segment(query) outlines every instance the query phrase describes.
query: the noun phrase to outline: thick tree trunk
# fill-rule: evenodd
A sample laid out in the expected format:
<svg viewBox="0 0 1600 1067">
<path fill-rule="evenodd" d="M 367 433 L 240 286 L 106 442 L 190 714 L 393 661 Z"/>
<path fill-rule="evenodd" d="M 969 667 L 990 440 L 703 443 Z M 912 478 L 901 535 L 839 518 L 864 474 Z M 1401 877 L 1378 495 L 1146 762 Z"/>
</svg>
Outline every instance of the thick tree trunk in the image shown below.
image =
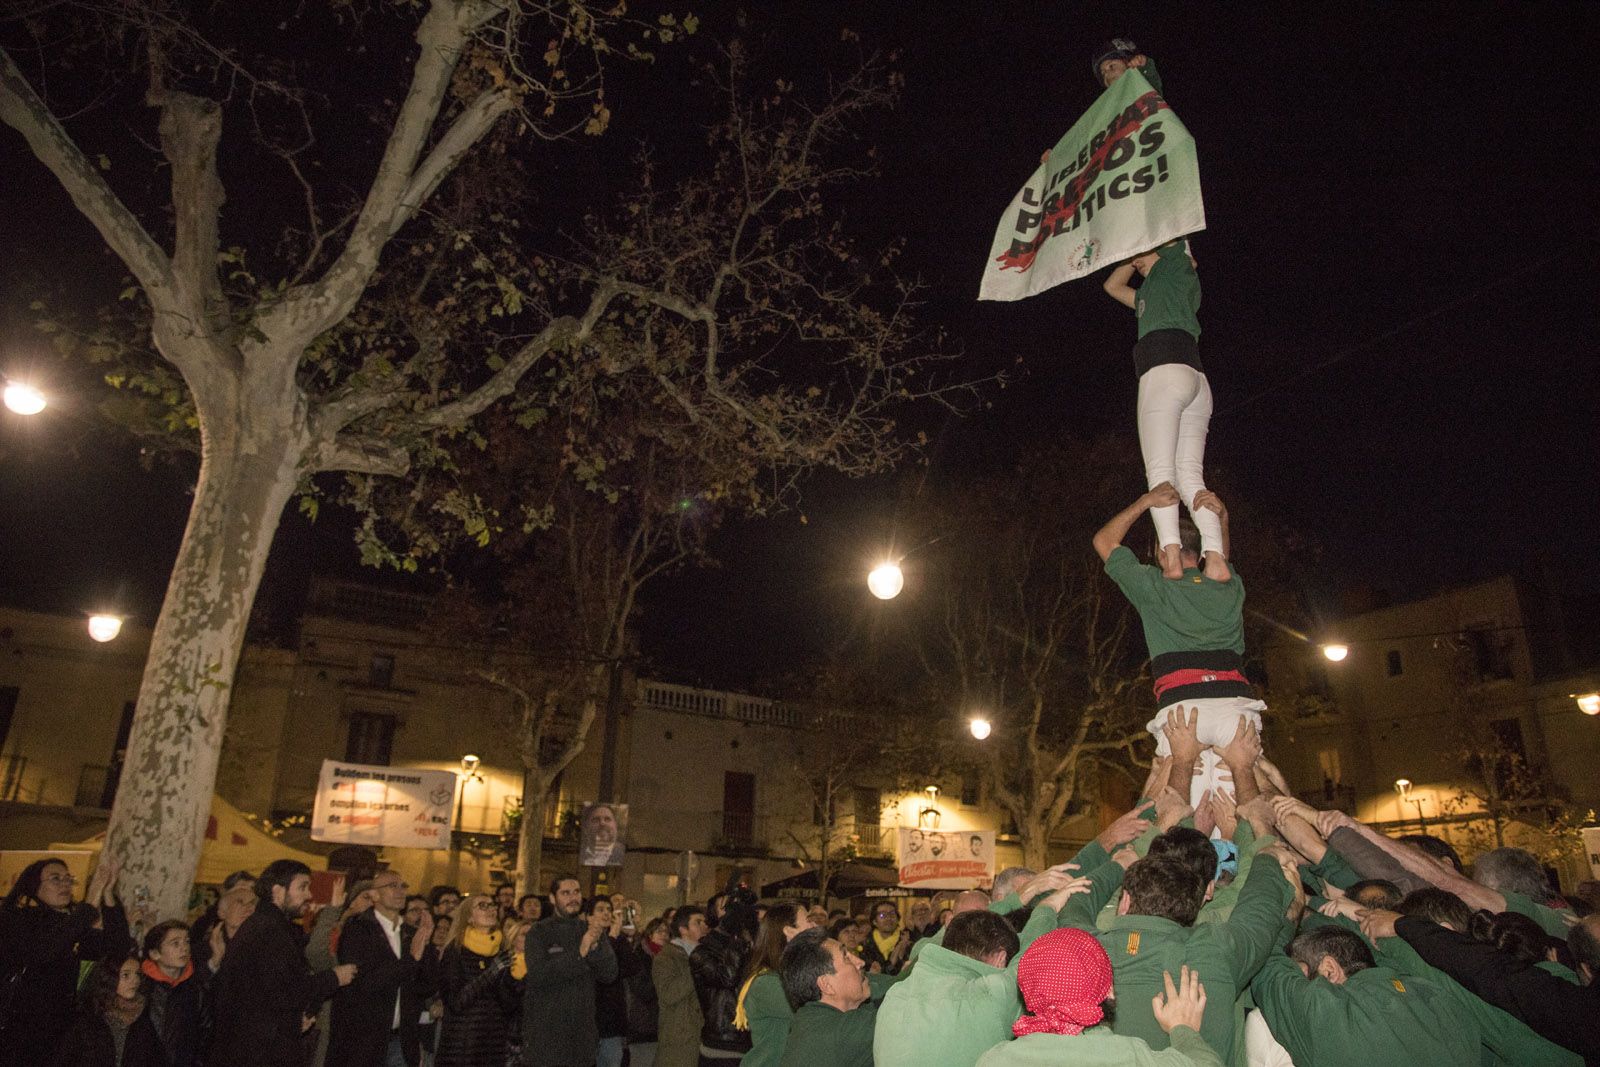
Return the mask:
<svg viewBox="0 0 1600 1067">
<path fill-rule="evenodd" d="M 519 833 L 517 868 L 518 894 L 541 892 L 540 875 L 543 836 L 549 780 L 536 770 L 524 769 L 522 811 Z"/>
<path fill-rule="evenodd" d="M 211 804 L 230 697 L 247 621 L 282 512 L 296 485 L 306 438 L 294 429 L 298 404 L 241 389 L 231 411 L 207 413 L 204 419 L 201 463 L 188 523 L 153 634 L 122 776 L 108 828 L 106 854 L 122 860 L 121 895 L 125 905 L 147 909 L 159 920 L 185 915 Z"/>
<path fill-rule="evenodd" d="M 1050 833 L 1041 821 L 1030 820 L 1023 823 L 1020 829 L 1024 865 L 1036 871 L 1044 871 L 1049 865 L 1049 845 Z"/>
</svg>

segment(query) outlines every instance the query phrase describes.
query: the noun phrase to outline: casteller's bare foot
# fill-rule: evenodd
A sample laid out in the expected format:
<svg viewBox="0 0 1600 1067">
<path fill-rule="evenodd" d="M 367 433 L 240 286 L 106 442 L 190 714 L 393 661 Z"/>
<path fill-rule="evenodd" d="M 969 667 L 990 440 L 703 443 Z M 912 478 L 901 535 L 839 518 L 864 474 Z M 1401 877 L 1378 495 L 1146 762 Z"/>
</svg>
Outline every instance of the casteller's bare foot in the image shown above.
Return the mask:
<svg viewBox="0 0 1600 1067">
<path fill-rule="evenodd" d="M 1169 579 L 1182 579 L 1184 570 L 1181 557 L 1181 547 L 1177 545 L 1162 546 L 1160 553 L 1160 563 L 1163 576 Z"/>
<path fill-rule="evenodd" d="M 1203 572 L 1206 577 L 1214 581 L 1228 581 L 1231 577 L 1231 572 L 1225 559 L 1219 552 L 1206 553 Z"/>
</svg>

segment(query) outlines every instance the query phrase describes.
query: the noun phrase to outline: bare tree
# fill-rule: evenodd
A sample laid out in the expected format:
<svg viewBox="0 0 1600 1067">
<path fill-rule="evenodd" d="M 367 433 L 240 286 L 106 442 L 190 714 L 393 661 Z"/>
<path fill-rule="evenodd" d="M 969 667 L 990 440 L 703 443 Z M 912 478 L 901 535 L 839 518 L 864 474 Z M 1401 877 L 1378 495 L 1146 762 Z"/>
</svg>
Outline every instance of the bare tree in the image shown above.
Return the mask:
<svg viewBox="0 0 1600 1067">
<path fill-rule="evenodd" d="M 920 753 L 943 769 L 975 768 L 1020 834 L 1025 863 L 1043 868 L 1052 836 L 1063 823 L 1096 800 L 1082 794 L 1091 767 L 1129 768 L 1149 738 L 1142 725 L 1148 675 L 1132 611 L 1104 575 L 1088 546 L 1118 482 L 1109 450 L 1065 446 L 1052 453 L 1030 457 L 1014 475 L 936 494 L 915 510 L 908 523 L 940 540 L 919 567 L 929 576 L 915 634 L 915 650 L 932 684 L 931 699 L 943 713 L 902 742 L 908 765 Z M 966 735 L 965 716 L 980 713 L 992 722 L 992 734 L 981 742 Z"/>
<path fill-rule="evenodd" d="M 863 782 L 864 762 L 862 746 L 841 741 L 841 734 L 846 728 L 838 716 L 818 711 L 807 715 L 806 728 L 793 734 L 789 756 L 802 790 L 802 805 L 789 805 L 790 821 L 784 832 L 801 860 L 813 866 L 818 879 L 817 903 L 828 904 L 829 889 L 837 873 L 860 856 L 861 836 L 857 821 L 859 813 L 854 810 L 855 787 Z"/>
<path fill-rule="evenodd" d="M 583 413 L 621 389 L 650 394 L 692 426 L 698 446 L 737 460 L 745 476 L 726 487 L 756 505 L 774 504 L 806 466 L 865 473 L 893 462 L 907 447 L 893 435 L 892 406 L 929 389 L 906 353 L 912 302 L 905 288 L 880 297 L 861 272 L 838 269 L 855 254 L 828 217 L 822 193 L 858 169 L 828 159 L 849 118 L 892 97 L 881 70 L 869 63 L 816 106 L 734 96 L 712 144 L 712 173 L 668 191 L 645 182 L 621 225 L 595 218 L 587 255 L 529 265 L 516 251 L 511 203 L 491 226 L 506 239 L 487 249 L 451 229 L 444 189 L 460 165 L 527 134 L 539 141 L 604 129 L 610 114 L 602 75 L 623 8 L 582 2 L 556 7 L 513 0 L 429 0 L 418 9 L 408 70 L 395 69 L 398 93 L 366 190 L 339 223 L 291 147 L 247 135 L 237 147 L 255 166 L 281 162 L 305 188 L 303 254 L 272 273 L 220 238 L 225 191 L 218 163 L 228 114 L 260 133 L 254 109 L 277 87 L 205 40 L 163 4 L 44 5 L 39 14 L 96 12 L 118 41 L 136 35 L 159 144 L 144 173 L 167 173 L 167 203 L 139 213 L 116 190 L 48 104 L 10 50 L 0 51 L 0 119 L 16 130 L 130 272 L 149 309 L 148 342 L 158 361 L 143 370 L 194 436 L 201 458 L 189 520 L 155 628 L 106 849 L 124 860 L 123 878 L 165 917 L 183 912 L 201 844 L 245 625 L 285 504 L 321 473 L 341 474 L 349 502 L 367 509 L 367 558 L 410 567 L 437 545 L 431 534 L 408 537 L 403 554 L 386 549 L 418 513 L 418 484 L 449 469 L 439 458 L 489 407 L 511 399 L 521 418 Z M 496 523 L 467 495 L 443 493 L 434 504 L 478 537 Z M 213 77 L 204 87 L 190 74 L 199 56 Z M 812 340 L 827 354 L 819 362 L 796 355 Z M 263 230 L 302 229 L 287 213 Z M 340 100 L 333 111 L 357 110 L 363 101 Z M 37 50 L 45 69 L 61 50 Z"/>
</svg>

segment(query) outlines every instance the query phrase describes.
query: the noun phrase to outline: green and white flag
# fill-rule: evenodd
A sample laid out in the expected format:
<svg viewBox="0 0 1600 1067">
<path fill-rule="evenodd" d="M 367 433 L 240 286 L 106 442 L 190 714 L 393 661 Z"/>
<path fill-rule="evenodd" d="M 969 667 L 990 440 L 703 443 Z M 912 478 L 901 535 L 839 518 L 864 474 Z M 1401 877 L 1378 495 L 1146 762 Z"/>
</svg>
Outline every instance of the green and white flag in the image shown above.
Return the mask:
<svg viewBox="0 0 1600 1067">
<path fill-rule="evenodd" d="M 1165 101 L 1137 69 L 1130 69 L 1115 81 L 1065 135 L 1011 203 L 998 228 L 980 287 L 980 299 L 1019 300 L 1205 227 L 1195 141 Z"/>
</svg>

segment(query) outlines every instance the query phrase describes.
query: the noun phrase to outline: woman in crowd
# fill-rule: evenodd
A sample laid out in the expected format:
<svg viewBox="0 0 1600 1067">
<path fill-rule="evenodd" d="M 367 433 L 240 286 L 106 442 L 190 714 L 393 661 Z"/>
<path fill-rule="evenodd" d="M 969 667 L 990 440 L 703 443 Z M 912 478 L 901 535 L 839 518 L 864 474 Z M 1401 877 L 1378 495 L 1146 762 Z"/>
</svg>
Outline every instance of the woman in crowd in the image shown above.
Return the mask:
<svg viewBox="0 0 1600 1067">
<path fill-rule="evenodd" d="M 91 966 L 79 996 L 79 1011 L 53 1060 L 32 1059 L 29 1063 L 50 1063 L 57 1067 L 168 1067 L 169 1061 L 148 1011 L 145 981 L 137 956 L 123 950 Z"/>
<path fill-rule="evenodd" d="M 146 988 L 149 1018 L 159 1036 L 170 1067 L 198 1067 L 205 1044 L 204 996 L 209 970 L 194 967 L 189 927 L 176 920 L 156 924 L 143 939 L 143 959 L 140 969 L 149 982 Z"/>
<path fill-rule="evenodd" d="M 127 921 L 115 893 L 119 864 L 104 856 L 89 883 L 85 900 L 75 904 L 71 896 L 75 880 L 62 860 L 42 859 L 25 868 L 0 907 L 0 1067 L 28 1067 L 47 1062 L 73 1021 L 80 968 L 128 945 Z"/>
<path fill-rule="evenodd" d="M 520 995 L 520 982 L 527 970 L 520 950 L 499 927 L 499 907 L 493 899 L 482 894 L 471 894 L 458 907 L 440 965 L 444 1010 L 435 1067 L 497 1067 L 505 1061 L 510 1021 Z"/>
<path fill-rule="evenodd" d="M 670 933 L 665 918 L 657 917 L 648 921 L 644 928 L 642 938 L 642 946 L 652 957 L 659 953 L 661 949 L 669 939 Z"/>
<path fill-rule="evenodd" d="M 806 909 L 796 903 L 782 902 L 769 907 L 762 921 L 747 965 L 734 1016 L 734 1026 L 750 1034 L 751 1048 L 741 1062 L 741 1067 L 776 1067 L 782 1058 L 790 1024 L 794 1014 L 787 1001 L 778 973 L 779 963 L 784 949 L 792 938 L 815 925 Z"/>
</svg>

